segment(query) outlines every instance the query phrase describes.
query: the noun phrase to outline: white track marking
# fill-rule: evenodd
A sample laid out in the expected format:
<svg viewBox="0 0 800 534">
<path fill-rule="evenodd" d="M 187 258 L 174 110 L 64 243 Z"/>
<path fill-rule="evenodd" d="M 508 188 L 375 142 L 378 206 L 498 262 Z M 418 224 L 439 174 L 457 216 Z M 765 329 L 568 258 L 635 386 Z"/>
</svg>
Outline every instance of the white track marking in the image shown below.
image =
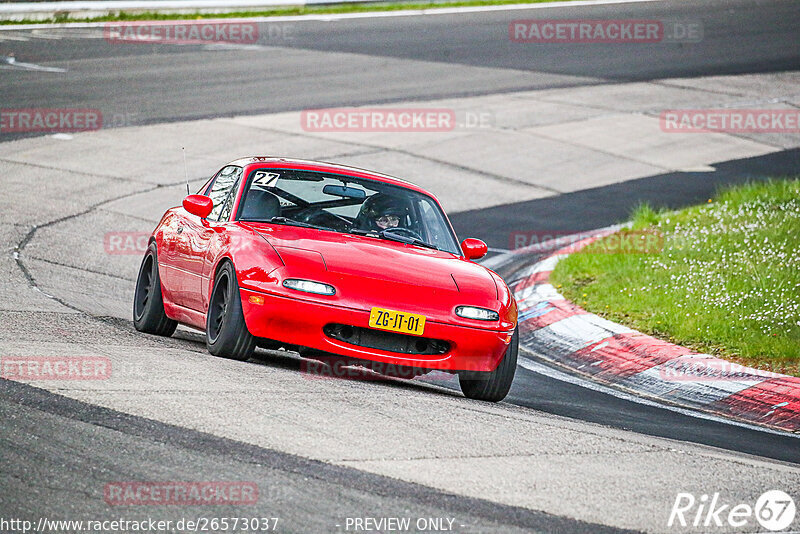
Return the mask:
<svg viewBox="0 0 800 534">
<path fill-rule="evenodd" d="M 549 2 L 534 4 L 519 4 L 484 6 L 471 6 L 448 8 L 436 8 L 417 10 L 391 11 L 380 11 L 361 13 L 325 14 L 272 17 L 233 18 L 215 19 L 202 19 L 202 22 L 276 22 L 333 21 L 352 19 L 402 17 L 428 15 L 441 15 L 501 11 L 508 11 L 606 5 L 661 2 L 664 0 L 579 0 L 566 2 Z M 76 22 L 74 23 L 39 24 L 30 24 L 8 25 L 0 28 L 0 32 L 8 30 L 59 28 L 103 28 L 108 22 Z M 193 19 L 184 19 L 185 22 Z"/>
<path fill-rule="evenodd" d="M 50 32 L 46 32 L 46 29 L 38 29 L 30 31 L 30 34 L 32 38 L 48 40 L 59 40 L 63 38 L 63 35 L 58 35 L 60 34 Z"/>
<path fill-rule="evenodd" d="M 211 43 L 203 46 L 203 50 L 214 51 L 245 50 L 252 51 L 259 51 L 268 49 L 268 47 L 262 45 L 254 44 L 221 43 Z"/>
<path fill-rule="evenodd" d="M 62 73 L 66 72 L 66 69 L 55 67 L 51 67 L 41 66 L 33 63 L 17 62 L 13 56 L 0 56 L 0 68 L 16 70 L 29 70 L 43 72 L 49 72 Z"/>
</svg>

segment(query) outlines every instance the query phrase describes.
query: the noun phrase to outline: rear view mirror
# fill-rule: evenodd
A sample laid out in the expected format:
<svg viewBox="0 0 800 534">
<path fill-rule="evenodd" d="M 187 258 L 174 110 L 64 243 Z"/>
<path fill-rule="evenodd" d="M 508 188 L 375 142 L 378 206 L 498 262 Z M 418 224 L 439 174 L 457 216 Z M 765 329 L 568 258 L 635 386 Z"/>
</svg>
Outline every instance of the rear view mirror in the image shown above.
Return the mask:
<svg viewBox="0 0 800 534">
<path fill-rule="evenodd" d="M 323 191 L 324 194 L 346 198 L 363 199 L 366 197 L 366 192 L 362 189 L 344 186 L 330 184 L 324 186 Z"/>
<path fill-rule="evenodd" d="M 210 214 L 213 208 L 213 201 L 209 197 L 201 195 L 188 195 L 183 201 L 183 207 L 190 213 L 204 219 Z"/>
</svg>

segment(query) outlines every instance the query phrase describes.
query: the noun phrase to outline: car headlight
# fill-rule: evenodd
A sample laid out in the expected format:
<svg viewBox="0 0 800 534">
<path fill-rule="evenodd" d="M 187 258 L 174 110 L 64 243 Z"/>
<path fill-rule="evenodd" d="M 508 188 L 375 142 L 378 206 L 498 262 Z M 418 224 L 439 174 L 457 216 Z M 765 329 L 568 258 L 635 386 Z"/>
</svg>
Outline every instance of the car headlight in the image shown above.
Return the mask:
<svg viewBox="0 0 800 534">
<path fill-rule="evenodd" d="M 283 286 L 292 289 L 303 292 L 326 295 L 334 295 L 336 292 L 335 288 L 331 285 L 313 281 L 298 279 L 287 279 L 283 281 Z"/>
<path fill-rule="evenodd" d="M 486 321 L 495 321 L 499 320 L 499 316 L 498 312 L 492 310 L 470 306 L 458 306 L 455 310 L 455 314 L 463 318 Z"/>
</svg>

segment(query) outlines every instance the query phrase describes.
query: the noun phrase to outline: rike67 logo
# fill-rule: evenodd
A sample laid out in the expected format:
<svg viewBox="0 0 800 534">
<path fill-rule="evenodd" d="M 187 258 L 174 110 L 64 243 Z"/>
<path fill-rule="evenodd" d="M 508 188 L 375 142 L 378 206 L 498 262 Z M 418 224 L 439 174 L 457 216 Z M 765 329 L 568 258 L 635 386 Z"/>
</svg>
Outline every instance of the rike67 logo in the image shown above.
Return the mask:
<svg viewBox="0 0 800 534">
<path fill-rule="evenodd" d="M 718 527 L 753 528 L 755 520 L 763 528 L 772 532 L 784 531 L 792 525 L 796 514 L 796 504 L 791 496 L 780 490 L 770 490 L 759 496 L 754 505 L 747 503 L 726 503 L 719 493 L 704 494 L 697 498 L 692 494 L 683 492 L 678 494 L 671 510 L 667 524 L 668 527 L 686 527 L 700 529 L 708 533 L 710 528 Z"/>
</svg>

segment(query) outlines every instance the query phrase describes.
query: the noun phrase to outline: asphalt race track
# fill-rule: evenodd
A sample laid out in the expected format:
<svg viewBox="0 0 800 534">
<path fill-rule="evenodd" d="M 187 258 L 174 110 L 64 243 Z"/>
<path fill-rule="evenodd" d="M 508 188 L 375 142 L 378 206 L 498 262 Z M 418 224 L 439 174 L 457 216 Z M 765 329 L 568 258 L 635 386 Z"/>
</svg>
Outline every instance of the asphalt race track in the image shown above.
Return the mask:
<svg viewBox="0 0 800 534">
<path fill-rule="evenodd" d="M 800 141 L 794 136 L 712 138 L 707 151 L 687 156 L 693 142 L 669 148 L 685 163 L 669 165 L 670 151 L 639 161 L 623 148 L 580 145 L 554 150 L 572 120 L 619 129 L 658 117 L 654 99 L 674 105 L 799 106 L 800 3 L 785 1 L 699 1 L 691 0 L 482 12 L 262 23 L 258 46 L 136 44 L 123 47 L 103 40 L 102 28 L 0 29 L 0 57 L 65 71 L 52 72 L 0 62 L 2 108 L 95 108 L 105 117 L 103 130 L 59 138 L 23 132 L 0 133 L 0 180 L 6 191 L 0 223 L 4 231 L 0 309 L 0 355 L 103 355 L 114 363 L 114 377 L 106 383 L 21 383 L 0 379 L 0 517 L 68 519 L 231 517 L 241 514 L 280 518 L 278 532 L 346 532 L 348 517 L 452 518 L 455 532 L 701 532 L 666 527 L 676 492 L 721 493 L 731 502 L 753 502 L 764 490 L 800 488 L 800 437 L 691 415 L 618 396 L 552 368 L 538 373 L 520 365 L 509 398 L 495 406 L 464 400 L 455 383 L 434 377 L 412 380 L 316 380 L 303 375 L 296 353 L 261 351 L 248 363 L 219 360 L 207 354 L 201 335 L 181 328 L 170 340 L 135 333 L 129 311 L 139 254 L 111 254 L 102 244 L 107 231 L 151 231 L 161 213 L 185 194 L 180 146 L 186 144 L 193 188 L 228 160 L 255 152 L 341 161 L 411 177 L 441 196 L 460 237 L 480 237 L 498 252 L 508 248 L 510 230 L 583 231 L 621 222 L 638 202 L 677 208 L 704 201 L 719 185 L 800 173 Z M 491 110 L 495 123 L 469 148 L 452 148 L 473 133 L 459 131 L 433 138 L 350 134 L 315 135 L 297 128 L 297 112 L 302 109 L 387 104 L 428 106 L 432 101 L 466 111 Z M 695 43 L 519 45 L 508 40 L 509 21 L 530 18 L 599 18 L 676 20 L 702 23 L 703 39 Z M 259 505 L 219 507 L 110 507 L 102 498 L 105 483 L 132 480 L 246 480 L 258 483 Z M 498 264 L 507 281 L 535 255 Z M 539 157 L 556 179 L 519 169 Z M 515 125 L 515 110 L 529 123 Z"/>
<path fill-rule="evenodd" d="M 263 50 L 231 50 L 224 45 L 166 47 L 162 45 L 108 46 L 101 33 L 84 30 L 41 31 L 43 37 L 26 41 L 2 40 L 0 56 L 16 54 L 18 61 L 58 63 L 68 67 L 67 76 L 49 76 L 58 83 L 42 83 L 42 73 L 18 71 L 0 79 L 0 92 L 6 107 L 58 106 L 81 105 L 126 117 L 133 124 L 386 102 L 440 98 L 666 78 L 772 72 L 797 69 L 798 62 L 796 37 L 798 6 L 792 2 L 717 1 L 713 0 L 626 4 L 580 8 L 563 7 L 546 11 L 503 11 L 427 17 L 374 18 L 324 22 L 277 22 L 262 25 L 259 42 Z M 659 43 L 627 47 L 616 43 L 580 47 L 558 44 L 527 46 L 508 41 L 507 25 L 515 19 L 544 18 L 645 18 L 703 23 L 703 41 L 665 46 Z"/>
</svg>

